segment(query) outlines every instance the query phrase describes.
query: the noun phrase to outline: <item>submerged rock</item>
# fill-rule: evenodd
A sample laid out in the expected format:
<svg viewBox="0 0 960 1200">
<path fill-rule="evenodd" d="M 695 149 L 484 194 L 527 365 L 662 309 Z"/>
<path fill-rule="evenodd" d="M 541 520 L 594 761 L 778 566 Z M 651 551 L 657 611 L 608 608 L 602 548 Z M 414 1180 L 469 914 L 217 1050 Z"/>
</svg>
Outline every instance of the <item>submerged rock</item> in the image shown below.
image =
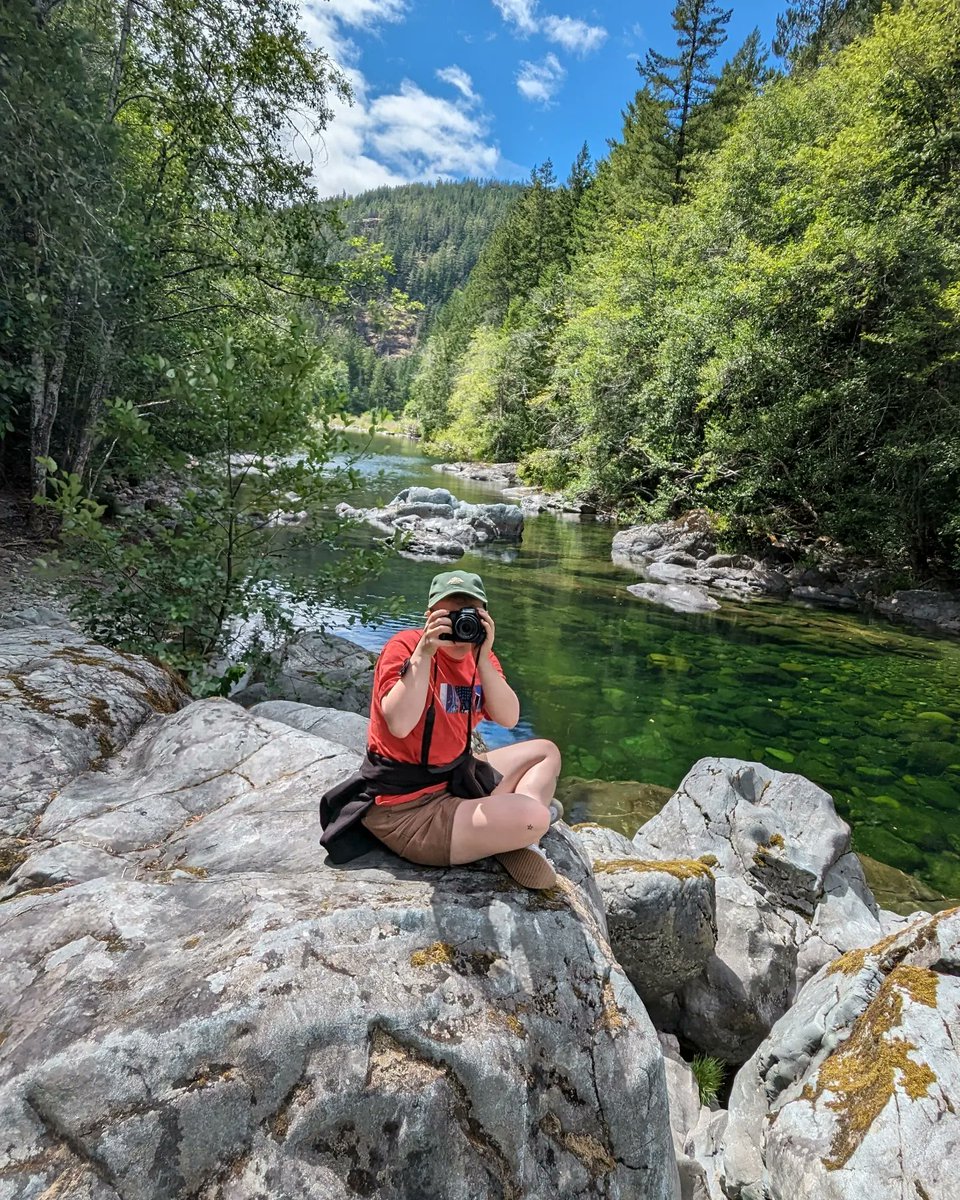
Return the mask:
<svg viewBox="0 0 960 1200">
<path fill-rule="evenodd" d="M 806 1200 L 901 1200 L 908 1195 L 934 1200 L 951 1200 L 957 1194 L 956 1165 L 960 1142 L 960 1059 L 956 1046 L 960 1019 L 960 909 L 912 922 L 909 928 L 866 949 L 853 950 L 826 967 L 806 984 L 792 1007 L 737 1075 L 730 1099 L 729 1120 L 724 1139 L 724 1190 L 731 1200 L 776 1197 Z"/>
<path fill-rule="evenodd" d="M 190 1194 L 210 1200 L 437 1196 L 447 1200 L 539 1196 L 677 1199 L 679 1192 L 661 1050 L 646 1013 L 609 949 L 599 896 L 572 834 L 555 825 L 544 840 L 561 880 L 549 894 L 523 891 L 493 862 L 447 870 L 421 868 L 382 852 L 338 869 L 325 865 L 318 844 L 317 797 L 356 766 L 358 755 L 327 739 L 256 717 L 223 700 L 204 700 L 148 725 L 105 768 L 73 781 L 48 808 L 13 885 L 34 880 L 43 855 L 51 890 L 24 892 L 6 901 L 0 955 L 4 1045 L 0 1081 L 0 1176 L 4 1197 L 124 1195 L 156 1200 Z M 79 852 L 95 845 L 100 855 L 71 886 Z"/>
<path fill-rule="evenodd" d="M 401 491 L 385 508 L 360 510 L 341 503 L 336 512 L 344 518 L 363 521 L 388 536 L 401 538 L 400 552 L 410 557 L 440 560 L 459 558 L 469 549 L 495 542 L 519 542 L 522 538 L 524 517 L 521 508 L 512 504 L 468 504 L 442 488 L 411 487 Z"/>
<path fill-rule="evenodd" d="M 883 933 L 876 904 L 867 887 L 859 860 L 850 851 L 850 828 L 837 816 L 830 795 L 804 778 L 775 771 L 760 764 L 724 759 L 703 759 L 693 767 L 663 809 L 640 829 L 633 840 L 635 855 L 644 859 L 713 856 L 716 882 L 717 945 L 702 974 L 686 983 L 670 1000 L 650 1009 L 659 1028 L 675 1031 L 702 1050 L 734 1063 L 745 1061 L 791 1004 L 801 986 L 819 967 L 847 949 L 873 942 Z"/>
<path fill-rule="evenodd" d="M 628 586 L 627 591 L 638 598 L 670 609 L 677 612 L 701 612 L 714 611 L 720 608 L 720 603 L 702 588 L 688 585 L 647 583 L 642 583 Z"/>
<path fill-rule="evenodd" d="M 374 665 L 377 656 L 344 638 L 321 631 L 304 630 L 280 650 L 273 653 L 251 676 L 243 687 L 231 694 L 231 700 L 245 707 L 269 700 L 285 700 L 323 708 L 333 706 L 346 711 L 365 715 L 369 710 Z"/>
</svg>

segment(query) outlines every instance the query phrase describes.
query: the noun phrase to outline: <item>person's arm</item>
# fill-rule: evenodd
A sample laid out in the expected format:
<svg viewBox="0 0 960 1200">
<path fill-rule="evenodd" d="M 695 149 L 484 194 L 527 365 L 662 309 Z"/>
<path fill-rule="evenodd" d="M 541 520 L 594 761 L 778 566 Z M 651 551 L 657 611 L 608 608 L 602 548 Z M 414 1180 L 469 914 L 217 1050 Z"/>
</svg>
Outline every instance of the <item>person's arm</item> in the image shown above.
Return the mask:
<svg viewBox="0 0 960 1200">
<path fill-rule="evenodd" d="M 517 696 L 495 664 L 491 656 L 495 633 L 495 625 L 487 610 L 479 609 L 480 618 L 487 631 L 487 636 L 480 649 L 478 661 L 478 677 L 483 689 L 484 708 L 489 718 L 495 722 L 508 728 L 513 728 L 520 719 L 520 704 Z"/>
<path fill-rule="evenodd" d="M 430 680 L 434 656 L 440 647 L 439 634 L 452 632 L 452 622 L 448 614 L 439 610 L 428 615 L 420 641 L 410 656 L 409 665 L 403 674 L 381 701 L 381 708 L 388 728 L 393 736 L 399 738 L 406 737 L 416 726 L 426 706 L 430 688 Z"/>
</svg>

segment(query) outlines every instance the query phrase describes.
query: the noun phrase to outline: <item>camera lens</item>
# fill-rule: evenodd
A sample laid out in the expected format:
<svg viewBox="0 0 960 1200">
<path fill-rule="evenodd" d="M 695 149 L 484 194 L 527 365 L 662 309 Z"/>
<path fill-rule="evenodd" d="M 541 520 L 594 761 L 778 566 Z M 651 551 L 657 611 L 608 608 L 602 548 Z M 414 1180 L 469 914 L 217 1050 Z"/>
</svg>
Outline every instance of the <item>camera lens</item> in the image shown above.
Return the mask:
<svg viewBox="0 0 960 1200">
<path fill-rule="evenodd" d="M 477 643 L 483 641 L 483 626 L 476 614 L 476 610 L 463 609 L 457 614 L 453 621 L 453 637 L 454 641 Z"/>
</svg>

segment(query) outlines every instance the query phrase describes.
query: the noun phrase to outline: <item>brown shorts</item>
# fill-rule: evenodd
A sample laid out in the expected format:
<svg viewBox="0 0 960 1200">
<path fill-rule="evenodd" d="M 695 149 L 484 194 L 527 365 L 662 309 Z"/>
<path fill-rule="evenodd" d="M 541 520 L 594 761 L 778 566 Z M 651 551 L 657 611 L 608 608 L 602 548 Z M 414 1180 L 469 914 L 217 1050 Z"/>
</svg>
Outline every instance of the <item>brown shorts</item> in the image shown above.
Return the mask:
<svg viewBox="0 0 960 1200">
<path fill-rule="evenodd" d="M 362 819 L 363 825 L 394 852 L 404 858 L 419 864 L 445 867 L 450 865 L 450 853 L 454 815 L 462 801 L 445 790 L 399 804 L 371 806 Z"/>
</svg>

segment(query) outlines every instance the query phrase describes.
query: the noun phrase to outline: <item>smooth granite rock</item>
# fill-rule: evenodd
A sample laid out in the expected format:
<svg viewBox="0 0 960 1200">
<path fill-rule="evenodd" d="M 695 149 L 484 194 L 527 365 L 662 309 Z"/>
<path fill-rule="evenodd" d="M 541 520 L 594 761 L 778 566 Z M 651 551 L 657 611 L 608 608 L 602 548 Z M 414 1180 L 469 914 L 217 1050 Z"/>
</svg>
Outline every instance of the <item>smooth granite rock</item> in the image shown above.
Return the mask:
<svg viewBox="0 0 960 1200">
<path fill-rule="evenodd" d="M 58 851 L 73 872 L 80 848 L 96 848 L 104 858 L 87 858 L 84 883 L 62 881 L 12 897 L 2 907 L 0 978 L 3 1043 L 0 1069 L 0 1196 L 7 1200 L 54 1197 L 227 1200 L 345 1200 L 372 1195 L 384 1200 L 555 1197 L 678 1200 L 679 1180 L 671 1139 L 662 1052 L 646 1013 L 608 946 L 599 896 L 573 834 L 555 825 L 543 840 L 561 879 L 548 894 L 520 890 L 494 862 L 447 870 L 422 868 L 379 852 L 340 869 L 326 865 L 318 843 L 317 797 L 331 781 L 353 771 L 359 756 L 324 738 L 256 717 L 226 700 L 204 700 L 149 724 L 102 770 L 72 781 L 47 810 L 15 883 L 57 876 L 50 860 Z"/>
<path fill-rule="evenodd" d="M 374 665 L 377 655 L 341 637 L 320 631 L 304 630 L 282 650 L 274 653 L 264 665 L 255 672 L 242 688 L 232 693 L 230 699 L 246 708 L 266 700 L 285 700 L 322 708 L 331 707 L 363 715 L 369 712 Z"/>
<path fill-rule="evenodd" d="M 646 860 L 712 857 L 716 882 L 717 944 L 702 973 L 688 982 L 672 999 L 651 1009 L 658 1028 L 674 1031 L 702 1050 L 734 1063 L 744 1062 L 792 1003 L 802 983 L 824 964 L 846 950 L 874 942 L 882 933 L 877 907 L 865 883 L 860 862 L 849 850 L 850 828 L 837 816 L 830 795 L 800 776 L 780 773 L 764 766 L 726 759 L 703 759 L 694 766 L 662 810 L 639 830 L 633 841 L 635 855 Z"/>
<path fill-rule="evenodd" d="M 367 744 L 369 718 L 356 713 L 282 700 L 260 702 L 249 709 L 251 715 L 290 726 L 321 737 L 345 747 L 361 755 L 365 752 Z"/>
<path fill-rule="evenodd" d="M 960 1130 L 960 909 L 913 921 L 906 930 L 871 947 L 847 953 L 814 976 L 734 1080 L 723 1157 L 724 1191 L 734 1200 L 956 1200 Z"/>
<path fill-rule="evenodd" d="M 190 699 L 180 682 L 162 667 L 142 657 L 106 649 L 66 625 L 51 626 L 36 625 L 0 630 L 0 836 L 22 837 L 60 788 L 83 771 L 98 767 L 156 712 L 173 712 Z"/>
<path fill-rule="evenodd" d="M 611 945 L 626 974 L 646 1004 L 675 991 L 702 972 L 713 953 L 717 939 L 714 875 L 706 864 L 683 857 L 667 863 L 639 859 L 632 841 L 611 830 L 584 824 L 575 830 L 590 860 L 605 909 Z"/>
</svg>

